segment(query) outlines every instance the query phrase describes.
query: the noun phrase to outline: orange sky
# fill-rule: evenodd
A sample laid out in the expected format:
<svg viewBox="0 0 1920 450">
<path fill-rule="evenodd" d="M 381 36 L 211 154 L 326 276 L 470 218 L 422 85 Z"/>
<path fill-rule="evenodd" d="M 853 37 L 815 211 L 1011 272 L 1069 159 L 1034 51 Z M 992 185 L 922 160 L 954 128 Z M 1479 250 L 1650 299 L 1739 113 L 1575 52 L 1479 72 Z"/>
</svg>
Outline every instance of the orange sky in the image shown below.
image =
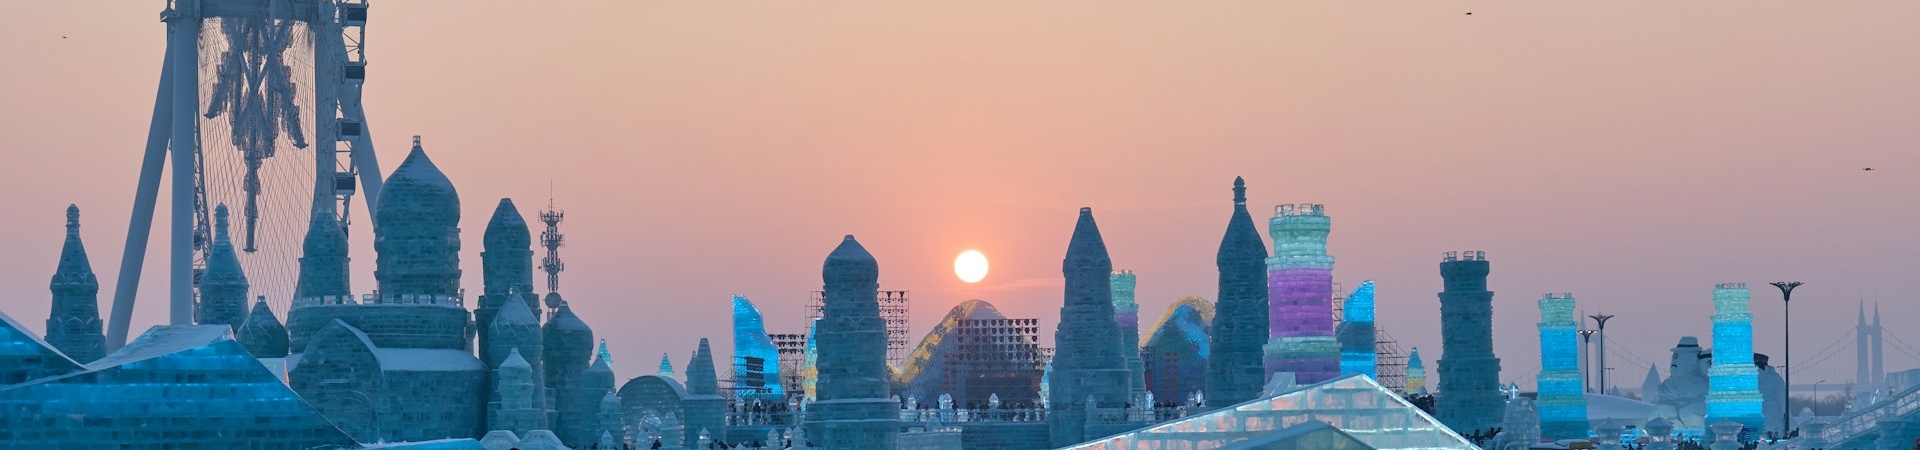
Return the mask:
<svg viewBox="0 0 1920 450">
<path fill-rule="evenodd" d="M 465 201 L 465 287 L 478 292 L 480 233 L 497 197 L 515 197 L 529 214 L 544 202 L 550 179 L 567 217 L 565 294 L 614 349 L 621 378 L 650 373 L 664 351 L 681 367 L 699 336 L 729 348 L 728 297 L 742 293 L 763 306 L 773 332 L 801 332 L 801 302 L 819 283 L 819 264 L 843 234 L 854 233 L 882 263 L 882 287 L 913 291 L 916 340 L 946 309 L 967 298 L 987 298 L 1010 315 L 1054 321 L 1061 300 L 1059 264 L 1078 206 L 1093 206 L 1117 266 L 1138 273 L 1144 323 L 1182 293 L 1215 297 L 1213 256 L 1229 213 L 1231 179 L 1245 175 L 1261 228 L 1276 202 L 1324 202 L 1333 218 L 1337 281 L 1379 280 L 1381 327 L 1433 360 L 1440 357 L 1436 298 L 1440 252 L 1475 248 L 1490 253 L 1502 378 L 1530 385 L 1537 363 L 1535 300 L 1544 292 L 1574 292 L 1585 310 L 1616 313 L 1615 381 L 1631 388 L 1682 334 L 1709 337 L 1710 291 L 1716 282 L 1802 279 L 1795 348 L 1804 362 L 1853 324 L 1855 301 L 1879 299 L 1890 322 L 1920 317 L 1920 306 L 1904 296 L 1915 266 L 1920 120 L 1920 3 L 1891 1 L 1816 5 L 1785 2 L 1011 2 L 529 2 L 379 1 L 372 9 L 366 101 L 385 169 L 398 165 L 409 135 L 420 134 Z M 40 331 L 66 203 L 79 203 L 108 306 L 164 41 L 159 2 L 37 2 L 13 8 L 0 37 L 0 139 L 0 187 L 9 192 L 0 280 L 15 287 L 0 309 Z M 164 320 L 162 246 L 150 258 L 134 332 Z M 1780 352 L 1778 294 L 1755 290 L 1756 352 Z M 969 287 L 952 277 L 951 258 L 967 247 L 982 250 L 994 263 L 988 280 Z M 355 290 L 373 288 L 370 232 L 355 234 Z M 1795 380 L 1852 378 L 1851 349 Z M 1889 342 L 1889 369 L 1920 365 Z"/>
</svg>

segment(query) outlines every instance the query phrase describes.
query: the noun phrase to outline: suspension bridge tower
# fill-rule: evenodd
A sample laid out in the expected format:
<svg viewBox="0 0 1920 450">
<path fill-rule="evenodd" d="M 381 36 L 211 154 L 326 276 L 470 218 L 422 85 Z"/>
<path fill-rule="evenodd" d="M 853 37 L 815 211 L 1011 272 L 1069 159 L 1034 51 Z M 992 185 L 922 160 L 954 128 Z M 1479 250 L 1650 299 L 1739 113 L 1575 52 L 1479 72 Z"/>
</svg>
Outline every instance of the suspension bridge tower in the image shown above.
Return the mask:
<svg viewBox="0 0 1920 450">
<path fill-rule="evenodd" d="M 241 211 L 237 226 L 243 250 L 240 258 L 254 293 L 284 312 L 292 296 L 301 240 L 313 214 L 329 214 L 343 229 L 349 224 L 351 200 L 362 189 L 370 218 L 382 182 L 360 96 L 367 72 L 364 41 L 368 6 L 364 0 L 169 0 L 160 16 L 167 26 L 167 41 L 107 333 L 107 346 L 115 349 L 126 342 L 158 198 L 162 168 L 170 166 L 167 298 L 170 324 L 190 324 L 194 321 L 199 277 L 213 242 L 209 211 L 221 203 Z"/>
</svg>

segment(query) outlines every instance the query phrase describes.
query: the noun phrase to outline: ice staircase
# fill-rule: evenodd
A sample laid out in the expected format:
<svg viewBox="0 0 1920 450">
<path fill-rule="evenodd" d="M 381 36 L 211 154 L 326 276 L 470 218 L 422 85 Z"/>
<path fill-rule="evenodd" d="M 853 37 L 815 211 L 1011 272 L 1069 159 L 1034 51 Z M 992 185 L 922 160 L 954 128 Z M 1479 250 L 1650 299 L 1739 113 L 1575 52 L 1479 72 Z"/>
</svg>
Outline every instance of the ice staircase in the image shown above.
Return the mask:
<svg viewBox="0 0 1920 450">
<path fill-rule="evenodd" d="M 1861 439 L 1876 434 L 1879 423 L 1882 419 L 1909 417 L 1920 411 L 1920 384 L 1908 388 L 1882 401 L 1863 409 L 1849 413 L 1827 423 L 1824 428 L 1818 432 L 1827 447 L 1839 447 L 1844 444 L 1855 443 Z M 1762 445 L 1760 449 L 1767 450 L 1808 449 L 1806 442 L 1811 436 L 1803 435 L 1794 439 L 1781 441 L 1771 445 Z"/>
</svg>

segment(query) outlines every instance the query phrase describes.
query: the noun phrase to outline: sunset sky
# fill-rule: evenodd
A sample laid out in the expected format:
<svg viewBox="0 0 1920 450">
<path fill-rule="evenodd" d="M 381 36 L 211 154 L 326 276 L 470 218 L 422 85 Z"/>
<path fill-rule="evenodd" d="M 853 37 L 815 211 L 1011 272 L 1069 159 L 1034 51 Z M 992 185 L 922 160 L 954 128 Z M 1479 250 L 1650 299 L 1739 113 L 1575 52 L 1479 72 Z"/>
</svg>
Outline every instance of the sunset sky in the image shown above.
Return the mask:
<svg viewBox="0 0 1920 450">
<path fill-rule="evenodd" d="M 663 352 L 682 368 L 699 337 L 710 337 L 722 356 L 730 347 L 729 297 L 744 294 L 762 307 L 772 333 L 802 333 L 802 302 L 820 286 L 820 264 L 844 234 L 853 234 L 880 260 L 882 288 L 912 291 L 916 342 L 946 310 L 966 299 L 987 299 L 1010 316 L 1041 319 L 1048 343 L 1062 301 L 1060 263 L 1079 206 L 1092 207 L 1117 267 L 1137 272 L 1143 323 L 1181 294 L 1216 297 L 1214 256 L 1231 210 L 1231 180 L 1244 175 L 1255 219 L 1263 231 L 1276 203 L 1323 203 L 1332 217 L 1336 281 L 1378 280 L 1380 327 L 1433 362 L 1440 358 L 1437 264 L 1445 250 L 1485 250 L 1491 261 L 1501 378 L 1531 388 L 1538 365 L 1536 300 L 1545 292 L 1573 292 L 1584 311 L 1612 313 L 1614 383 L 1631 389 L 1683 334 L 1710 340 L 1711 288 L 1722 281 L 1753 285 L 1757 353 L 1780 354 L 1781 302 L 1767 280 L 1805 281 L 1794 302 L 1795 362 L 1819 365 L 1795 373 L 1796 384 L 1845 382 L 1854 374 L 1850 338 L 1823 362 L 1811 358 L 1852 328 L 1858 301 L 1879 301 L 1887 322 L 1910 323 L 1920 312 L 1910 283 L 1920 266 L 1920 125 L 1920 2 L 1414 2 L 621 1 L 570 2 L 376 1 L 369 24 L 367 106 L 383 170 L 398 165 L 413 134 L 458 187 L 463 203 L 465 288 L 480 292 L 480 233 L 498 198 L 512 197 L 531 215 L 553 194 L 568 216 L 564 294 L 613 349 L 620 379 L 651 373 Z M 109 308 L 165 40 L 160 0 L 15 4 L 0 36 L 0 138 L 5 258 L 0 258 L 0 311 L 42 332 L 67 203 L 80 204 L 104 311 Z M 133 333 L 165 319 L 165 215 L 157 221 Z M 363 219 L 353 235 L 355 291 L 374 288 L 371 228 Z M 1889 325 L 1888 369 L 1915 368 L 1920 331 Z M 993 263 L 985 281 L 965 285 L 951 271 L 955 255 L 980 249 Z"/>
</svg>

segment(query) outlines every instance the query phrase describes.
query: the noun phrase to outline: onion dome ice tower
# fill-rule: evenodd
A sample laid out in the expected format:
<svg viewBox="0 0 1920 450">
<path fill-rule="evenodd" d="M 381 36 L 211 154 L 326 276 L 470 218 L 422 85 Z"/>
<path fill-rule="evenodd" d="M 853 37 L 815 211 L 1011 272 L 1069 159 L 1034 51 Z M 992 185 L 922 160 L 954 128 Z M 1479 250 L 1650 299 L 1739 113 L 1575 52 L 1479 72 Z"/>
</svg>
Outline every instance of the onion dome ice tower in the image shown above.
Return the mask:
<svg viewBox="0 0 1920 450">
<path fill-rule="evenodd" d="M 98 307 L 98 280 L 92 269 L 79 233 L 79 208 L 70 204 L 66 211 L 66 234 L 58 264 L 49 286 L 52 296 L 51 314 L 46 322 L 46 342 L 73 360 L 84 364 L 104 356 L 105 348 L 103 330 Z"/>
<path fill-rule="evenodd" d="M 889 398 L 891 375 L 886 361 L 887 331 L 880 315 L 877 295 L 878 264 L 874 257 L 849 234 L 825 259 L 822 270 L 824 298 L 823 313 L 817 325 L 818 400 L 811 405 L 807 434 L 815 442 L 829 449 L 894 449 L 897 445 L 899 403 Z M 1106 323 L 1113 324 L 1110 315 Z"/>
<path fill-rule="evenodd" d="M 283 358 L 289 355 L 289 340 L 288 331 L 267 305 L 265 296 L 257 298 L 247 318 L 235 332 L 235 340 L 257 358 Z"/>
<path fill-rule="evenodd" d="M 1253 399 L 1264 386 L 1266 374 L 1262 347 L 1269 337 L 1269 294 L 1266 248 L 1247 210 L 1244 179 L 1236 177 L 1234 184 L 1233 211 L 1216 257 L 1219 276 L 1214 319 L 1212 323 L 1206 397 L 1210 405 L 1230 405 Z"/>
</svg>

